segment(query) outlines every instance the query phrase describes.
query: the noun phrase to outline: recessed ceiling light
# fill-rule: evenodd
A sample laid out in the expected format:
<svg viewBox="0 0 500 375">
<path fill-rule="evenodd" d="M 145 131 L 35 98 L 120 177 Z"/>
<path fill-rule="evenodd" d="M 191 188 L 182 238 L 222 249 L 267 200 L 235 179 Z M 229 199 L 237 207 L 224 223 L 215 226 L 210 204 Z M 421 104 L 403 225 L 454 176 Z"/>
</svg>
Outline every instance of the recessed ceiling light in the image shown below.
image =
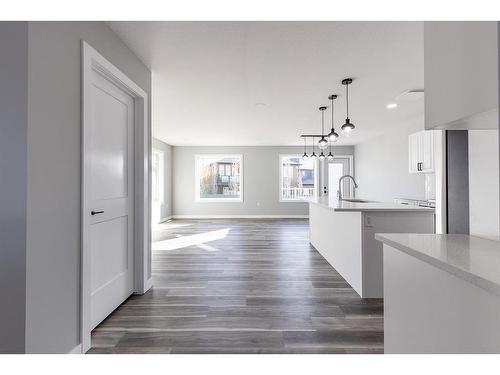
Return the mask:
<svg viewBox="0 0 500 375">
<path fill-rule="evenodd" d="M 390 103 L 386 105 L 386 108 L 391 109 L 397 108 L 398 107 L 397 103 Z"/>
<path fill-rule="evenodd" d="M 264 107 L 267 107 L 267 104 L 262 102 L 258 102 L 254 104 L 256 105 L 254 106 L 262 108 Z"/>
</svg>

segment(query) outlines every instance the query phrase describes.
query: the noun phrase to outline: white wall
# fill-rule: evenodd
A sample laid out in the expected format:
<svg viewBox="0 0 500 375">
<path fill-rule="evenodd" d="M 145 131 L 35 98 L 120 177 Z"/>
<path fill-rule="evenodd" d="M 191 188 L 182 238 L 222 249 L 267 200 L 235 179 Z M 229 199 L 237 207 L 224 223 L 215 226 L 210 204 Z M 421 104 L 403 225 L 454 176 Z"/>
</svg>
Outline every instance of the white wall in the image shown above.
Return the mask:
<svg viewBox="0 0 500 375">
<path fill-rule="evenodd" d="M 356 190 L 356 196 L 362 198 L 389 202 L 398 197 L 425 199 L 425 176 L 421 174 L 410 174 L 408 170 L 408 153 L 409 145 L 408 138 L 409 134 L 423 130 L 423 123 L 415 123 L 390 132 L 362 143 L 355 146 L 355 177 L 360 187 Z"/>
<path fill-rule="evenodd" d="M 498 138 L 499 134 L 498 130 L 469 130 L 468 134 L 469 150 L 469 196 L 470 234 L 490 239 L 499 240 L 500 221 L 499 218 L 499 180 L 498 176 L 499 164 L 499 143 Z"/>
<path fill-rule="evenodd" d="M 295 153 L 300 155 L 304 152 L 302 147 L 258 146 L 238 146 L 232 147 L 222 146 L 190 147 L 177 147 L 173 148 L 173 209 L 174 215 L 304 215 L 308 215 L 308 204 L 300 202 L 279 202 L 279 154 Z M 215 202 L 195 202 L 195 154 L 219 154 L 243 154 L 243 176 L 244 186 L 243 191 L 244 199 L 242 203 L 230 202 L 223 203 Z M 353 155 L 353 146 L 342 146 L 333 148 L 334 154 Z"/>
<path fill-rule="evenodd" d="M 81 134 L 81 40 L 85 40 L 127 75 L 150 95 L 151 91 L 151 73 L 146 67 L 107 26 L 104 22 L 29 22 L 29 44 L 28 169 L 27 242 L 27 274 L 26 347 L 28 352 L 65 353 L 79 345 L 81 226 L 81 170 L 80 166 Z"/>
<path fill-rule="evenodd" d="M 0 50 L 2 54 L 0 66 L 0 253 L 0 353 L 22 353 L 25 349 L 26 272 L 26 221 L 27 135 L 28 119 L 27 115 L 28 97 L 28 74 L 27 67 L 28 45 L 28 24 L 24 22 L 0 22 Z"/>
<path fill-rule="evenodd" d="M 160 221 L 166 219 L 172 215 L 172 146 L 169 145 L 153 137 L 152 143 L 152 147 L 161 151 L 163 151 L 164 157 L 164 168 L 163 172 L 164 178 L 163 184 L 164 190 L 164 201 L 161 207 L 153 207 L 153 209 L 159 209 L 159 215 Z"/>
</svg>

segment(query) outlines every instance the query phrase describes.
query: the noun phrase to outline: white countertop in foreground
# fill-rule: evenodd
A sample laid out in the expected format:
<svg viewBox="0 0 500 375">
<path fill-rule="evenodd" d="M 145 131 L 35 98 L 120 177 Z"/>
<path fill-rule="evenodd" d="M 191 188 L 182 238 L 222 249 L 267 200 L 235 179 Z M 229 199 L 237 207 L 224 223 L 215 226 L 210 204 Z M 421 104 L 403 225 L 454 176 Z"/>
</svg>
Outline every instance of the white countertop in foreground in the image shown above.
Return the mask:
<svg viewBox="0 0 500 375">
<path fill-rule="evenodd" d="M 323 196 L 323 197 L 304 199 L 307 202 L 313 204 L 317 204 L 335 211 L 393 211 L 416 212 L 414 211 L 423 212 L 428 212 L 433 213 L 434 209 L 430 208 L 393 203 L 383 202 L 350 202 L 344 200 L 340 201 L 335 197 Z"/>
<path fill-rule="evenodd" d="M 432 234 L 412 234 L 393 233 L 389 234 L 375 234 L 376 239 L 394 248 L 463 279 L 500 296 L 500 242 L 461 234 L 448 234 L 444 235 Z"/>
</svg>

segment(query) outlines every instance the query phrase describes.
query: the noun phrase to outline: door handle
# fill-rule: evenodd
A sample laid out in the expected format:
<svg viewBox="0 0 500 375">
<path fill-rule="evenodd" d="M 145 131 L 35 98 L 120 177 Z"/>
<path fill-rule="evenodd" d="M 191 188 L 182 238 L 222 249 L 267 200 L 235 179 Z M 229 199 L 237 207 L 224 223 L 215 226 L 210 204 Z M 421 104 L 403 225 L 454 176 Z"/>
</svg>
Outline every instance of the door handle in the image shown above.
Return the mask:
<svg viewBox="0 0 500 375">
<path fill-rule="evenodd" d="M 93 216 L 97 214 L 101 214 L 105 212 L 101 210 L 102 211 L 91 211 L 91 215 Z"/>
</svg>

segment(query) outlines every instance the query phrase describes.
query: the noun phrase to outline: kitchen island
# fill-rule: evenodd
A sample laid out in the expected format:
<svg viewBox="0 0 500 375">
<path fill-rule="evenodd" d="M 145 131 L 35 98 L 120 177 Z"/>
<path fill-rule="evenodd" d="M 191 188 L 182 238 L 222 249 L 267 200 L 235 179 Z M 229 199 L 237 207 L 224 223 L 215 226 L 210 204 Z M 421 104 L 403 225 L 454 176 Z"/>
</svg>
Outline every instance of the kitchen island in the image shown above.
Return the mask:
<svg viewBox="0 0 500 375">
<path fill-rule="evenodd" d="M 376 239 L 384 243 L 384 353 L 406 353 L 410 354 L 435 353 L 500 353 L 500 242 L 461 234 L 434 235 L 430 234 L 377 234 Z"/>
<path fill-rule="evenodd" d="M 380 202 L 339 200 L 334 197 L 326 196 L 307 200 L 309 207 L 310 242 L 327 261 L 332 265 L 362 298 L 383 298 L 383 259 L 382 244 L 374 238 L 375 233 L 434 233 L 434 209 L 422 207 Z"/>
</svg>

